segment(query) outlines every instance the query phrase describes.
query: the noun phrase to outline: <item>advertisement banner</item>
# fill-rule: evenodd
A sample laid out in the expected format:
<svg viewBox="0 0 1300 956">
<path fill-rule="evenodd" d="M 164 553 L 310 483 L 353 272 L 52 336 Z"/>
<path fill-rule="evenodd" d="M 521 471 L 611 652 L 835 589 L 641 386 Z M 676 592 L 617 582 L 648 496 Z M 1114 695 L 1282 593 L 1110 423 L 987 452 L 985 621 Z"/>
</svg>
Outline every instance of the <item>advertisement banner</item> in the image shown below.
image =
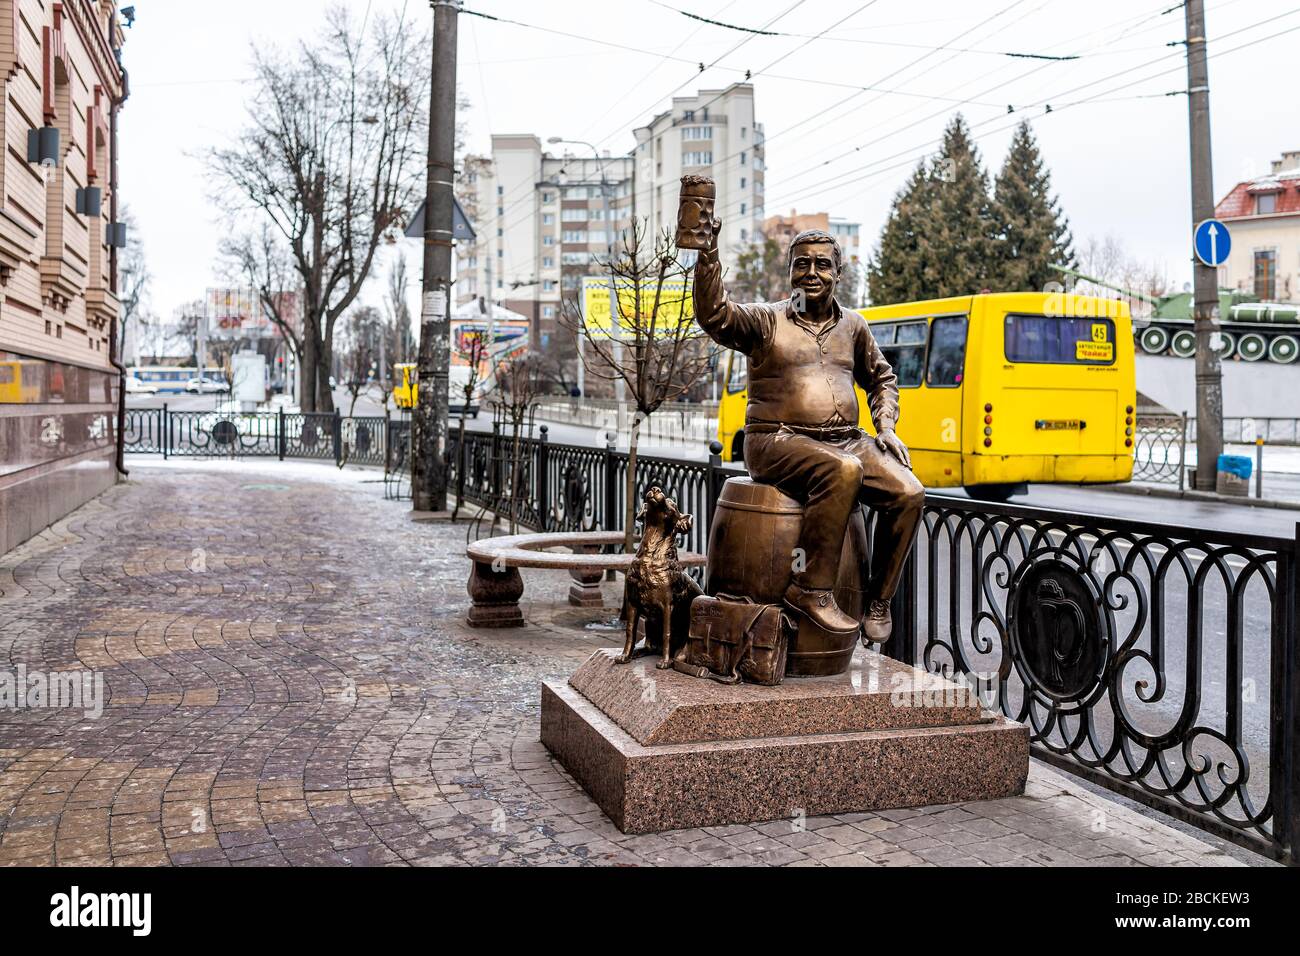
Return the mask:
<svg viewBox="0 0 1300 956">
<path fill-rule="evenodd" d="M 225 289 L 209 288 L 206 295 L 205 310 L 209 337 L 215 339 L 261 339 L 280 336 L 279 329 L 267 314 L 255 292 L 250 289 Z M 281 313 L 285 315 L 287 321 L 295 322 L 298 304 L 296 292 L 277 293 Z"/>
<path fill-rule="evenodd" d="M 584 277 L 582 281 L 582 300 L 584 321 L 588 328 L 609 333 L 611 326 L 609 279 L 599 277 Z M 691 283 L 678 279 L 666 281 L 660 293 L 656 322 L 666 326 L 678 320 L 687 321 L 694 319 Z M 622 283 L 617 288 L 620 324 L 627 323 L 627 318 L 638 313 L 636 290 L 627 283 Z M 648 325 L 649 313 L 654 307 L 655 286 L 647 283 L 640 290 L 640 311 L 645 317 L 641 322 Z"/>
</svg>

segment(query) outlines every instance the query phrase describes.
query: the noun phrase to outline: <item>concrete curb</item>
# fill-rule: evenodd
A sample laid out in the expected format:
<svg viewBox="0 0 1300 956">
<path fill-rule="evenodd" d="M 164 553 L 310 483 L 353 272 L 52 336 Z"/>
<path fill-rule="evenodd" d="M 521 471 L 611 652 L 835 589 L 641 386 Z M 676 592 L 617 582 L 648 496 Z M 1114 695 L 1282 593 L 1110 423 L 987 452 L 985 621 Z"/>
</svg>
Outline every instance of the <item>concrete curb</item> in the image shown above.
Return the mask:
<svg viewBox="0 0 1300 956">
<path fill-rule="evenodd" d="M 1221 495 L 1216 493 L 1171 489 L 1131 484 L 1123 485 L 1106 486 L 1105 490 L 1122 494 L 1218 503 L 1242 506 L 1289 510 L 1300 510 L 1300 501 L 1288 501 Z"/>
</svg>

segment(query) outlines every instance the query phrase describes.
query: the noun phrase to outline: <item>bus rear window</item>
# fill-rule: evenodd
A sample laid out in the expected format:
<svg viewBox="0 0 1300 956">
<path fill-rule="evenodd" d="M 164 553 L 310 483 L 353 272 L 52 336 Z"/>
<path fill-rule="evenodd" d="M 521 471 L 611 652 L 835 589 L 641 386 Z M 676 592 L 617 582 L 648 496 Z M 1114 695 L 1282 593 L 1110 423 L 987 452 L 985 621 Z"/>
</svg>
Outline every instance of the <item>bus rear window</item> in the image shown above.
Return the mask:
<svg viewBox="0 0 1300 956">
<path fill-rule="evenodd" d="M 1007 360 L 1014 363 L 1109 365 L 1115 361 L 1115 327 L 1111 319 L 1084 317 L 1053 317 L 1038 315 L 1007 315 L 1005 322 L 1004 345 Z"/>
</svg>

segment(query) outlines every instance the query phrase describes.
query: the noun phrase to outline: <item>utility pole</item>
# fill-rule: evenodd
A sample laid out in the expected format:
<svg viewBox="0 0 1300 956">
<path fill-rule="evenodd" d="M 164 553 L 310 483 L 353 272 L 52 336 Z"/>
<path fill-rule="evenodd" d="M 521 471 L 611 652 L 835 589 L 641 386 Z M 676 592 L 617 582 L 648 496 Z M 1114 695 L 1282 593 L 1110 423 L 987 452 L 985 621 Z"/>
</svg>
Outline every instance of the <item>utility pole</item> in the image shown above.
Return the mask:
<svg viewBox="0 0 1300 956">
<path fill-rule="evenodd" d="M 1194 254 L 1194 327 L 1196 338 L 1195 368 L 1197 431 L 1196 489 L 1214 491 L 1219 456 L 1223 447 L 1221 366 L 1219 353 L 1212 348 L 1218 323 L 1219 300 L 1217 268 L 1205 265 Z M 1204 0 L 1185 0 L 1185 9 L 1193 227 L 1214 215 L 1208 76 Z"/>
<path fill-rule="evenodd" d="M 460 0 L 430 0 L 434 11 L 434 25 L 424 232 L 421 323 L 418 365 L 418 400 L 414 415 L 415 445 L 412 464 L 412 497 L 414 510 L 440 511 L 446 508 L 447 478 L 445 459 L 447 436 L 449 369 L 449 305 L 451 278 L 453 226 L 453 173 L 455 137 L 457 28 Z"/>
</svg>

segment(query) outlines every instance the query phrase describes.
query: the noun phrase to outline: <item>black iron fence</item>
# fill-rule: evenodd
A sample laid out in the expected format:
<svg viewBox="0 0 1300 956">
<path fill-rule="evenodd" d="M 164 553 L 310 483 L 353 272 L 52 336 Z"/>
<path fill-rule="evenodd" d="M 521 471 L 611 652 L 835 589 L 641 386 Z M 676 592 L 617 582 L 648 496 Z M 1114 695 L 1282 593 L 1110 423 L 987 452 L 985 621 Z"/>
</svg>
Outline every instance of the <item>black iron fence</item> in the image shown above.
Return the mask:
<svg viewBox="0 0 1300 956">
<path fill-rule="evenodd" d="M 124 432 L 125 450 L 134 453 L 156 453 L 168 457 L 247 457 L 306 458 L 399 468 L 405 465 L 405 439 L 410 424 L 402 420 L 378 416 L 343 417 L 340 413 L 237 412 L 225 411 L 174 411 L 163 408 L 127 409 Z"/>
<path fill-rule="evenodd" d="M 1292 538 L 1271 538 L 994 504 L 934 494 L 928 496 L 923 525 L 894 606 L 896 636 L 884 650 L 892 656 L 968 683 L 992 707 L 1029 726 L 1034 754 L 1063 769 L 1251 849 L 1289 860 L 1300 826 L 1300 575 L 1300 524 Z M 539 530 L 620 530 L 623 526 L 627 454 L 609 448 L 549 444 L 544 432 L 514 448 L 509 436 L 475 433 L 449 447 L 450 479 L 469 501 L 500 511 L 514 507 L 517 522 Z M 635 492 L 658 483 L 696 518 L 685 546 L 702 552 L 721 484 L 741 468 L 639 456 Z"/>
<path fill-rule="evenodd" d="M 894 613 L 901 626 L 886 651 L 906 662 L 961 678 L 1006 715 L 1029 726 L 1034 755 L 1072 773 L 1252 849 L 1290 859 L 1300 824 L 1300 653 L 1296 641 L 1300 610 L 1300 524 L 1291 538 L 1274 538 L 977 502 L 929 494 L 923 522 Z"/>
</svg>

